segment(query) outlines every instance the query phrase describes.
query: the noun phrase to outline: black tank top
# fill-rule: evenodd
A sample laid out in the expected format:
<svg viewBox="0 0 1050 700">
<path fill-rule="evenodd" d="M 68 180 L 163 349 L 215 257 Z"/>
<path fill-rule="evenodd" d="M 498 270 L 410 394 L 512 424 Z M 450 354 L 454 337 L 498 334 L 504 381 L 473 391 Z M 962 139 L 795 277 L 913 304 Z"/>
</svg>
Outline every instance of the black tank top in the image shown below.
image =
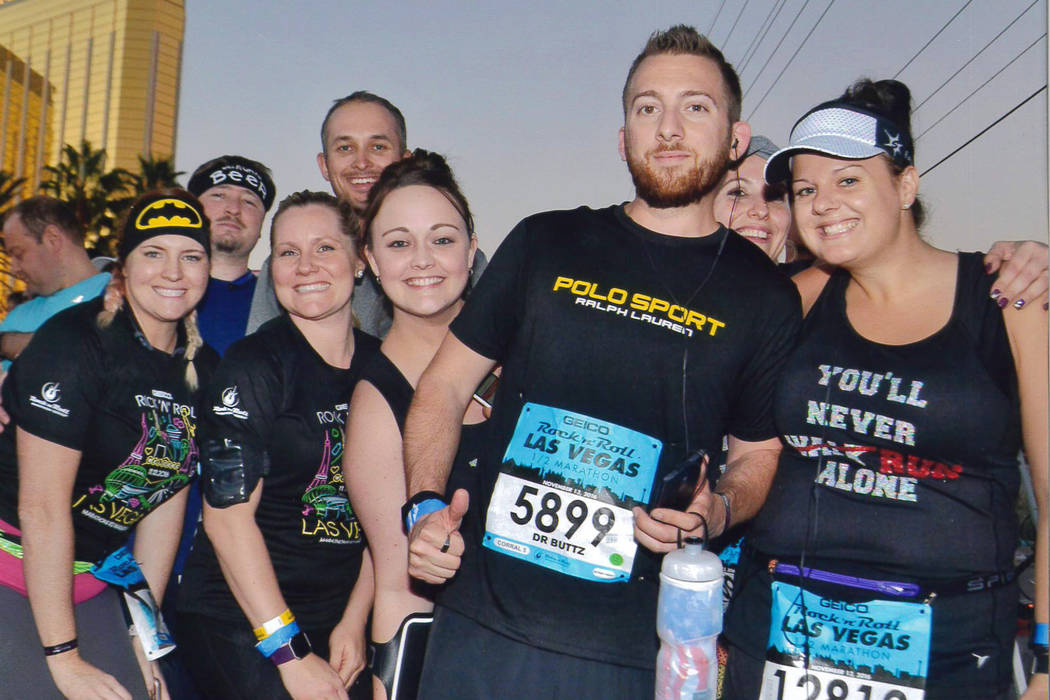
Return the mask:
<svg viewBox="0 0 1050 700">
<path fill-rule="evenodd" d="M 953 311 L 947 325 L 924 340 L 894 347 L 864 339 L 852 328 L 846 315 L 845 292 L 851 277 L 844 270 L 834 274 L 805 320 L 800 342 L 784 372 L 775 399 L 776 420 L 784 445 L 775 482 L 750 534 L 753 547 L 774 557 L 795 558 L 805 550 L 811 566 L 830 562 L 839 571 L 861 575 L 877 572 L 912 580 L 936 580 L 1009 569 L 1017 537 L 1014 508 L 1019 486 L 1020 416 L 1016 374 L 1001 312 L 987 297 L 992 278 L 984 274 L 980 254 L 960 254 Z"/>
<path fill-rule="evenodd" d="M 390 407 L 399 429 L 403 433 L 405 421 L 410 403 L 414 394 L 414 389 L 397 367 L 393 364 L 387 356 L 380 351 L 373 358 L 362 374 L 362 380 L 370 382 L 379 392 L 386 401 Z"/>
<path fill-rule="evenodd" d="M 409 407 L 415 390 L 401 372 L 386 355 L 381 352 L 376 355 L 363 372 L 362 379 L 373 384 L 388 404 L 402 434 Z M 477 503 L 474 499 L 477 492 L 477 459 L 482 450 L 487 422 L 463 425 L 458 449 L 446 489 L 446 494 L 449 499 L 456 488 L 466 488 L 470 494 L 473 510 L 477 510 Z M 469 525 L 475 520 L 472 512 L 464 522 Z"/>
</svg>

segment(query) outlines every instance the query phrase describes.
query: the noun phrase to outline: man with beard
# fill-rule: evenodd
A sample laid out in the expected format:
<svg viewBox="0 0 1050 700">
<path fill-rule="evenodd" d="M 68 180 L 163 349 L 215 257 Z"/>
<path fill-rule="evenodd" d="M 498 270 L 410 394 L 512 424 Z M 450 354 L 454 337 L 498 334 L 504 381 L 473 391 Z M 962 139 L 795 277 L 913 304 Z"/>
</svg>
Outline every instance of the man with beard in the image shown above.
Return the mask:
<svg viewBox="0 0 1050 700">
<path fill-rule="evenodd" d="M 769 408 L 774 382 L 800 324 L 799 294 L 759 249 L 715 222 L 711 201 L 731 156 L 745 153 L 751 129 L 740 120 L 740 81 L 719 50 L 690 26 L 655 33 L 630 69 L 623 92 L 624 121 L 619 146 L 636 186 L 636 197 L 624 206 L 544 213 L 527 218 L 508 235 L 419 383 L 404 429 L 410 574 L 429 583 L 449 583 L 440 591 L 420 689 L 420 698 L 510 697 L 638 698 L 652 695 L 657 648 L 654 629 L 660 557 L 682 537 L 717 533 L 754 515 L 766 495 L 780 447 Z M 471 492 L 444 493 L 457 445 L 462 415 L 475 387 L 497 362 L 503 365 L 502 379 Z M 724 434 L 729 434 L 729 466 L 714 492 L 702 476 L 703 453 L 717 454 Z"/>
<path fill-rule="evenodd" d="M 385 167 L 409 155 L 406 122 L 400 110 L 386 98 L 361 90 L 336 100 L 326 114 L 321 127 L 322 151 L 315 156 L 323 178 L 329 182 L 334 196 L 348 203 L 360 215 L 366 208 L 370 191 Z M 383 337 L 391 325 L 392 317 L 378 283 L 367 271 L 354 292 L 352 304 L 360 329 L 378 337 Z M 264 265 L 260 278 L 260 289 L 253 302 L 248 327 L 249 333 L 280 312 L 273 294 L 268 265 Z M 477 280 L 484 269 L 486 261 L 484 254 L 478 250 L 472 270 L 472 282 Z"/>
<path fill-rule="evenodd" d="M 191 176 L 187 189 L 199 198 L 212 227 L 211 258 L 211 276 L 205 296 L 197 309 L 199 327 L 204 340 L 222 355 L 233 342 L 245 335 L 253 295 L 256 289 L 256 275 L 248 267 L 249 256 L 259 239 L 265 214 L 274 201 L 275 189 L 270 170 L 261 163 L 241 156 L 225 155 L 203 163 Z"/>
</svg>

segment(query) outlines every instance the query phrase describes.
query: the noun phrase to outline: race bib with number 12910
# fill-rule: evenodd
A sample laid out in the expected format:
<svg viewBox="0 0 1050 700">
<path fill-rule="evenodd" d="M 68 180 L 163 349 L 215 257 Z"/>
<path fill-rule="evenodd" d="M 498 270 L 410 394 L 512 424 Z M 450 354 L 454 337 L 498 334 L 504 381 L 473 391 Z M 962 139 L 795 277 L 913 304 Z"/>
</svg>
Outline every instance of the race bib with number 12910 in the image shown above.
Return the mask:
<svg viewBox="0 0 1050 700">
<path fill-rule="evenodd" d="M 648 503 L 663 443 L 643 433 L 578 413 L 528 402 L 523 408 L 504 457 L 487 512 L 484 547 L 542 567 L 587 580 L 605 582 L 629 580 L 636 551 L 631 507 Z"/>
<path fill-rule="evenodd" d="M 929 663 L 929 650 L 932 610 L 928 604 L 890 600 L 844 601 L 818 595 L 786 582 L 774 581 L 772 585 L 771 625 L 760 700 L 922 700 Z"/>
</svg>

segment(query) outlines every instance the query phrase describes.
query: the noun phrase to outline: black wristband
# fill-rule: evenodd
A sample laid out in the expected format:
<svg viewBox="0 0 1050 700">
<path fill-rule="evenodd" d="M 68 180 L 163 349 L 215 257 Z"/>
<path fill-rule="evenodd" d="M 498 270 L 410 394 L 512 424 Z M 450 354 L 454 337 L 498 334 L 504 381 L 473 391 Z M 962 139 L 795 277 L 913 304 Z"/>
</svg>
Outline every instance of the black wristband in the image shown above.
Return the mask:
<svg viewBox="0 0 1050 700">
<path fill-rule="evenodd" d="M 403 505 L 401 511 L 401 518 L 403 523 L 407 518 L 409 513 L 414 506 L 426 500 L 435 499 L 442 501 L 446 500 L 444 494 L 433 491 L 421 491 L 411 496 Z"/>
<path fill-rule="evenodd" d="M 73 638 L 72 640 L 59 644 L 51 646 L 43 646 L 44 656 L 55 656 L 76 649 L 78 646 L 78 642 L 77 638 Z"/>
<path fill-rule="evenodd" d="M 1033 668 L 1033 673 L 1040 673 L 1044 674 L 1048 673 L 1048 657 L 1044 650 L 1044 654 L 1035 657 Z"/>
</svg>

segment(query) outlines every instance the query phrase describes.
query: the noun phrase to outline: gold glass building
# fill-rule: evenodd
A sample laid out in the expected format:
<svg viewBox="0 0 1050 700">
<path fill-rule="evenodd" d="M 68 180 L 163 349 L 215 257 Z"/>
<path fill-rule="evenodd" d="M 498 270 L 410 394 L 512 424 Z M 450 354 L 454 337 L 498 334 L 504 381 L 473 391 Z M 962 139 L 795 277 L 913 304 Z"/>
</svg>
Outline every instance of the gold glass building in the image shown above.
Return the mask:
<svg viewBox="0 0 1050 700">
<path fill-rule="evenodd" d="M 181 58 L 185 15 L 184 0 L 0 0 L 0 141 L 0 169 L 26 179 L 26 193 L 35 192 L 44 165 L 58 163 L 63 144 L 78 146 L 83 139 L 108 152 L 107 167 L 122 167 L 138 171 L 137 156 L 169 157 L 175 152 Z"/>
</svg>

